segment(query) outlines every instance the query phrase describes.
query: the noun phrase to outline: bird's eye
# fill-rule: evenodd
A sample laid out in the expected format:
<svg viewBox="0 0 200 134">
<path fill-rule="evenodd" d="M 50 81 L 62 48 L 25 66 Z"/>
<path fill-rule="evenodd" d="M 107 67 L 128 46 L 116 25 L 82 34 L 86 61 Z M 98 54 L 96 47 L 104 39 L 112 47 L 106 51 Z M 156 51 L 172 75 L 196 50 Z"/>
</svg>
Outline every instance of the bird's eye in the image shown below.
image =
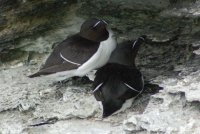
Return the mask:
<svg viewBox="0 0 200 134">
<path fill-rule="evenodd" d="M 102 91 L 99 91 L 99 94 L 100 98 L 104 98 L 103 97 Z"/>
</svg>

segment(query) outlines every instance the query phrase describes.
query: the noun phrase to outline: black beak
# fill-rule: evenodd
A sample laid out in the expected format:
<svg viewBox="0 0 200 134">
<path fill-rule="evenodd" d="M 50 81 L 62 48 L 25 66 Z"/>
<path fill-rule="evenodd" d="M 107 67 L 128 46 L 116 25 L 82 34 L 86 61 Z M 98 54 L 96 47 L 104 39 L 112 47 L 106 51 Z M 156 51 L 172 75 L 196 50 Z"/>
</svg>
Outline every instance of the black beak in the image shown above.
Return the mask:
<svg viewBox="0 0 200 134">
<path fill-rule="evenodd" d="M 111 115 L 112 115 L 112 113 L 104 112 L 103 110 L 103 113 L 102 118 L 106 118 Z"/>
<path fill-rule="evenodd" d="M 102 105 L 103 103 L 103 113 L 102 117 L 105 118 L 111 115 L 121 108 L 123 104 L 123 102 L 115 101 L 114 102 L 110 102 L 104 103 L 103 101 Z"/>
</svg>

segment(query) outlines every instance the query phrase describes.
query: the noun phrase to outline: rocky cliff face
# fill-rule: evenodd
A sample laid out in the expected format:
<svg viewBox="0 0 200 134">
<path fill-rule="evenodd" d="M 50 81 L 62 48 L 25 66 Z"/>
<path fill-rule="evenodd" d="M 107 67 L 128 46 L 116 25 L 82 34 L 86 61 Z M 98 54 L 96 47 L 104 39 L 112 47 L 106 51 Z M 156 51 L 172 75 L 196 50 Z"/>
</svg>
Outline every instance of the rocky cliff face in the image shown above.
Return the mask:
<svg viewBox="0 0 200 134">
<path fill-rule="evenodd" d="M 88 133 L 128 133 L 181 133 L 199 133 L 199 127 L 198 118 L 200 114 L 198 94 L 200 90 L 199 83 L 199 77 L 200 53 L 199 44 L 200 24 L 199 20 L 200 12 L 200 1 L 196 0 L 108 0 L 53 0 L 49 1 L 41 0 L 0 0 L 0 89 L 1 93 L 0 102 L 0 133 Z M 131 109 L 103 120 L 100 117 L 101 111 L 90 90 L 91 84 L 84 84 L 78 81 L 70 81 L 62 85 L 54 85 L 50 82 L 41 78 L 35 79 L 28 79 L 26 76 L 32 72 L 35 72 L 45 58 L 52 49 L 53 46 L 60 42 L 68 36 L 79 31 L 81 23 L 88 17 L 96 17 L 104 19 L 110 24 L 117 36 L 118 42 L 125 40 L 132 40 L 140 35 L 145 34 L 149 36 L 149 41 L 141 47 L 137 60 L 138 65 L 147 80 L 157 84 L 165 89 L 151 96 L 147 94 L 136 100 Z M 41 122 L 52 118 L 52 124 L 33 127 L 29 125 Z"/>
</svg>

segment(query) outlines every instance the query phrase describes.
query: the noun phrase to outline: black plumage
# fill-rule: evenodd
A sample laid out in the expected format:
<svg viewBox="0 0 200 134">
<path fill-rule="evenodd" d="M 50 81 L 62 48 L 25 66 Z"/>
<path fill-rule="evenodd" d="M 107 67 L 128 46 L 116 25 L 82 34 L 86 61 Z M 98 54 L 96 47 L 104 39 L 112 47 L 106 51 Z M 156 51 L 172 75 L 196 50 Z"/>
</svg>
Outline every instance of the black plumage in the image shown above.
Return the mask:
<svg viewBox="0 0 200 134">
<path fill-rule="evenodd" d="M 101 68 L 96 72 L 96 76 L 93 85 L 93 89 L 94 95 L 97 101 L 101 101 L 103 106 L 103 117 L 106 117 L 112 114 L 121 108 L 125 101 L 129 99 L 137 96 L 143 91 L 144 85 L 143 77 L 140 71 L 136 68 L 135 63 L 135 59 L 140 46 L 144 41 L 146 37 L 147 36 L 140 36 L 136 41 L 132 42 L 130 41 L 119 44 L 118 45 L 114 52 L 113 52 L 109 61 L 106 65 Z"/>
<path fill-rule="evenodd" d="M 46 75 L 58 72 L 64 71 L 68 71 L 73 70 L 78 68 L 91 58 L 97 51 L 100 45 L 101 41 L 105 41 L 109 37 L 109 33 L 106 27 L 107 27 L 107 23 L 105 21 L 97 19 L 89 19 L 82 24 L 80 32 L 76 34 L 69 37 L 55 47 L 53 51 L 48 58 L 45 63 L 43 67 L 36 73 L 29 76 L 31 78 L 36 77 L 42 75 Z"/>
<path fill-rule="evenodd" d="M 75 35 L 65 40 L 57 46 L 56 46 L 51 54 L 46 61 L 44 65 L 38 72 L 34 74 L 29 76 L 30 78 L 42 75 L 50 74 L 67 70 L 77 69 L 77 68 L 88 60 L 96 52 L 98 48 L 100 43 L 98 42 L 91 41 L 82 37 L 78 35 Z M 79 63 L 77 64 L 73 64 L 69 62 L 66 62 L 63 58 L 62 59 L 60 55 L 61 53 L 63 57 L 67 57 L 67 59 L 76 63 Z"/>
</svg>

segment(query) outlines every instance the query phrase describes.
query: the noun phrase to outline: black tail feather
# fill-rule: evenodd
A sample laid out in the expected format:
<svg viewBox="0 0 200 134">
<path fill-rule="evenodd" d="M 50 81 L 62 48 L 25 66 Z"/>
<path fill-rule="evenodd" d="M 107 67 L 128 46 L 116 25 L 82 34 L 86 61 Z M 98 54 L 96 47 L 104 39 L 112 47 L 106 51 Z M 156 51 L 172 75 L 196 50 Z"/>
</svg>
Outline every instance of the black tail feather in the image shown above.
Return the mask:
<svg viewBox="0 0 200 134">
<path fill-rule="evenodd" d="M 33 74 L 28 76 L 30 78 L 38 77 L 42 75 L 44 75 L 53 74 L 49 72 L 39 72 L 41 71 L 37 72 Z"/>
<path fill-rule="evenodd" d="M 32 78 L 37 77 L 41 75 L 38 71 L 37 73 L 32 74 L 27 77 Z"/>
</svg>

